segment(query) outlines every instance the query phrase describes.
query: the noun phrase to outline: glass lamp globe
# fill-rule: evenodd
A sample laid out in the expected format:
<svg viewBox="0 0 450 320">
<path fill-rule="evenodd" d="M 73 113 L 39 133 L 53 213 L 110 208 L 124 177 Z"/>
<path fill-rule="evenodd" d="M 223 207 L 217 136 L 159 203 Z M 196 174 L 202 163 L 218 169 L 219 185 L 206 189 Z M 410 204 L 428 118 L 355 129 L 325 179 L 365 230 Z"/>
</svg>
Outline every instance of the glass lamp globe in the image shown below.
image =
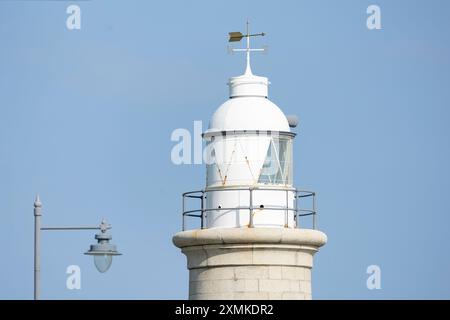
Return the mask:
<svg viewBox="0 0 450 320">
<path fill-rule="evenodd" d="M 108 254 L 98 254 L 94 255 L 94 263 L 97 269 L 100 273 L 105 273 L 110 267 L 112 263 L 112 255 Z"/>
</svg>

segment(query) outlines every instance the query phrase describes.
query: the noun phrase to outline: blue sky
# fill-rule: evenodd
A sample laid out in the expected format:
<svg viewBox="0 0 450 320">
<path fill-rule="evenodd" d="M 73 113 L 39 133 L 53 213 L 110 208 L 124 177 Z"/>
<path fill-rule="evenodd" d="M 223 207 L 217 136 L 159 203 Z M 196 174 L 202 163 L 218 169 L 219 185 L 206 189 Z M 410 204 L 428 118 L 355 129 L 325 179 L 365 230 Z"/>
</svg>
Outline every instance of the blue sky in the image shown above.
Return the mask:
<svg viewBox="0 0 450 320">
<path fill-rule="evenodd" d="M 244 56 L 227 54 L 226 32 L 242 30 L 248 17 L 254 31 L 267 31 L 268 37 L 255 41 L 255 45 L 269 45 L 269 55 L 253 55 L 252 72 L 270 78 L 269 98 L 289 114 L 298 114 L 300 121 L 295 142 L 295 185 L 318 192 L 319 228 L 329 236 L 329 243 L 316 255 L 313 276 L 313 291 L 315 299 L 387 299 L 450 298 L 450 256 L 449 245 L 450 207 L 450 38 L 449 1 L 417 1 L 348 0 L 336 1 L 94 1 L 0 1 L 0 242 L 4 244 L 0 261 L 0 299 L 31 299 L 33 290 L 33 199 L 39 191 L 43 204 L 43 225 L 98 224 L 103 216 L 113 225 L 113 239 L 124 255 L 115 259 L 107 274 L 98 274 L 90 257 L 82 255 L 94 238 L 92 232 L 43 233 L 42 247 L 42 298 L 50 299 L 186 299 L 189 281 L 184 256 L 171 244 L 171 236 L 181 229 L 181 192 L 203 188 L 205 171 L 202 165 L 173 165 L 170 158 L 172 131 L 177 128 L 193 129 L 193 120 L 203 120 L 205 128 L 214 110 L 227 99 L 227 79 L 244 71 Z M 82 270 L 82 290 L 66 290 L 66 267 L 76 263 Z M 366 8 L 372 3 L 381 7 L 382 31 L 366 29 Z M 81 30 L 66 29 L 66 7 L 76 2 L 82 10 Z M 382 268 L 381 290 L 366 289 L 366 267 L 375 264 Z"/>
</svg>

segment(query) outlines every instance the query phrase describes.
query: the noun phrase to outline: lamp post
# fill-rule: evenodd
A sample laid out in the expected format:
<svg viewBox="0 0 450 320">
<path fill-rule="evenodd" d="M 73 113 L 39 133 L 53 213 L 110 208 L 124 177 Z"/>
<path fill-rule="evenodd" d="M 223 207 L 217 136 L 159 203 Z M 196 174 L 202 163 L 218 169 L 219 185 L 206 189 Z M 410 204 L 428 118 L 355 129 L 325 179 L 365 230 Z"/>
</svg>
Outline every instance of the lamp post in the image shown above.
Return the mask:
<svg viewBox="0 0 450 320">
<path fill-rule="evenodd" d="M 108 225 L 104 219 L 99 226 L 75 226 L 53 227 L 41 227 L 42 208 L 42 204 L 38 195 L 35 200 L 34 205 L 35 228 L 34 233 L 34 299 L 39 301 L 41 288 L 40 283 L 40 268 L 41 262 L 40 258 L 41 242 L 41 231 L 61 231 L 100 230 L 101 232 L 95 235 L 95 239 L 99 242 L 96 244 L 91 244 L 90 249 L 84 254 L 94 256 L 94 263 L 98 271 L 102 273 L 106 272 L 111 265 L 113 256 L 120 255 L 115 245 L 108 243 L 112 238 L 112 236 L 106 232 L 113 227 L 109 224 Z"/>
</svg>

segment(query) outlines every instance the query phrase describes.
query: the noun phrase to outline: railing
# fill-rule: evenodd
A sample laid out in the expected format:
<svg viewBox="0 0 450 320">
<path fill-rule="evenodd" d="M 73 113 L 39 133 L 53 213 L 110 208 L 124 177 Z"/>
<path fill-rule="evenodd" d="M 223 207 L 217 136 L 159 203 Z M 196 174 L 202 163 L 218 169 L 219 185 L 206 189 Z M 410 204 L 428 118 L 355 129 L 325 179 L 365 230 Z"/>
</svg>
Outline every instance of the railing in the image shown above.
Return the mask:
<svg viewBox="0 0 450 320">
<path fill-rule="evenodd" d="M 288 222 L 289 212 L 294 212 L 295 226 L 300 227 L 299 218 L 307 216 L 312 216 L 312 228 L 316 230 L 316 193 L 311 191 L 292 189 L 253 187 L 228 187 L 230 188 L 225 188 L 193 191 L 187 192 L 182 194 L 182 229 L 184 232 L 186 226 L 185 221 L 186 217 L 195 217 L 200 218 L 201 229 L 204 229 L 204 220 L 206 212 L 215 211 L 244 210 L 249 210 L 249 227 L 254 227 L 253 220 L 253 210 L 262 208 L 253 206 L 253 193 L 259 191 L 277 191 L 286 193 L 286 207 L 276 207 L 264 206 L 263 210 L 281 211 L 285 211 L 285 227 L 288 227 Z M 205 208 L 204 201 L 205 197 L 205 193 L 216 192 L 225 192 L 228 191 L 249 191 L 249 206 L 240 206 L 228 208 Z M 200 209 L 186 210 L 186 200 L 187 198 L 200 200 Z M 300 199 L 308 198 L 312 197 L 312 208 L 310 209 L 301 208 L 299 205 Z M 294 191 L 295 197 L 294 195 L 295 207 L 289 207 L 289 193 Z"/>
</svg>

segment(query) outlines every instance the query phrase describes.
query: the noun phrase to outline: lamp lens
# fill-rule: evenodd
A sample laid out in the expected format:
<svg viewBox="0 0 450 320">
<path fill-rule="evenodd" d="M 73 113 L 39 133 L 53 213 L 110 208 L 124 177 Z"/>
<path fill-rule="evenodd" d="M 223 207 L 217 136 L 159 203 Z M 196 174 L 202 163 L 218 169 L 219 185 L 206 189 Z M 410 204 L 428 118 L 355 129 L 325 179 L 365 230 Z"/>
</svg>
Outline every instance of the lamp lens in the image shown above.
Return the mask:
<svg viewBox="0 0 450 320">
<path fill-rule="evenodd" d="M 100 273 L 103 273 L 107 271 L 110 267 L 112 263 L 112 255 L 106 254 L 101 254 L 99 255 L 94 255 L 94 263 L 97 269 Z"/>
</svg>

